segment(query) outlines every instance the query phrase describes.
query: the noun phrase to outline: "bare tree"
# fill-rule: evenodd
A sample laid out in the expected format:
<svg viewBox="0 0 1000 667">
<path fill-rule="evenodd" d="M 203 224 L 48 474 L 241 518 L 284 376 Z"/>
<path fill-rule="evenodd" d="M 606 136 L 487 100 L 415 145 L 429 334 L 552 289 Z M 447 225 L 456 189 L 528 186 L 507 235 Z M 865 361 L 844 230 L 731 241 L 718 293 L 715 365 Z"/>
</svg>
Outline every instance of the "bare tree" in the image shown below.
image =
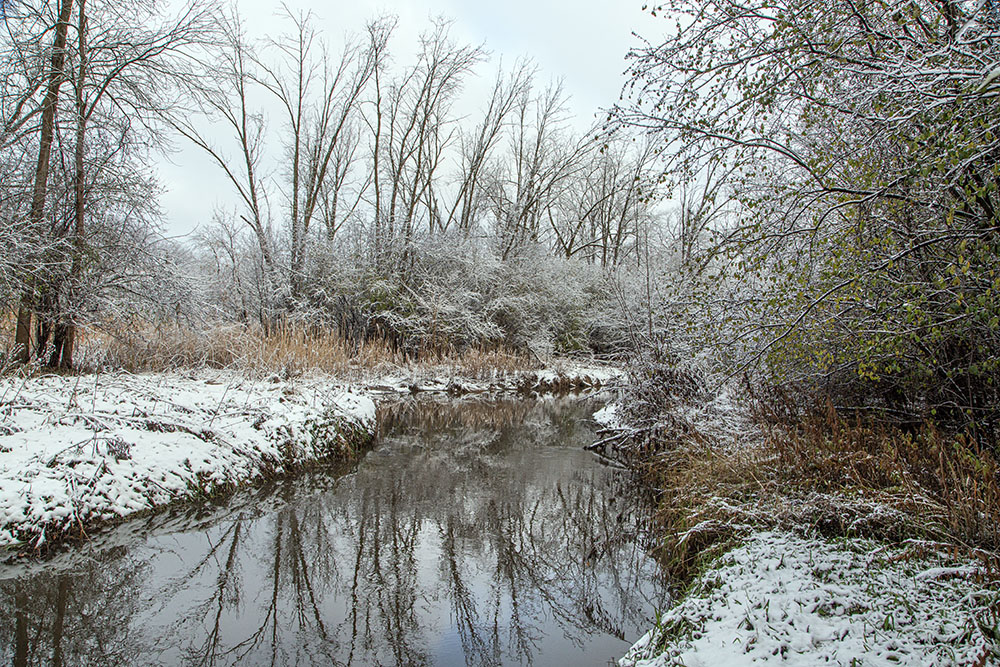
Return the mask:
<svg viewBox="0 0 1000 667">
<path fill-rule="evenodd" d="M 66 58 L 66 43 L 73 0 L 61 0 L 59 6 L 52 44 L 45 96 L 41 104 L 41 125 L 39 129 L 38 157 L 36 165 L 29 217 L 29 226 L 39 232 L 43 224 L 48 183 L 51 150 L 55 127 L 55 121 L 60 88 L 65 80 L 64 65 Z M 29 292 L 24 292 L 18 312 L 15 336 L 15 344 L 18 348 L 18 354 L 22 363 L 28 363 L 31 357 L 30 338 L 33 302 L 33 297 Z"/>
<path fill-rule="evenodd" d="M 565 131 L 566 101 L 562 85 L 551 85 L 537 97 L 532 96 L 530 90 L 523 91 L 514 111 L 514 128 L 508 153 L 494 167 L 488 196 L 494 219 L 496 241 L 501 259 L 512 258 L 524 245 L 539 242 L 551 208 L 569 183 L 569 177 L 579 170 L 589 145 L 589 141 L 571 138 Z"/>
<path fill-rule="evenodd" d="M 266 149 L 265 142 L 266 121 L 262 113 L 254 109 L 251 98 L 255 77 L 255 59 L 240 22 L 237 16 L 224 25 L 224 48 L 220 56 L 220 63 L 211 72 L 215 85 L 202 91 L 200 98 L 203 111 L 213 119 L 221 120 L 236 140 L 239 159 L 234 161 L 190 119 L 180 119 L 174 124 L 178 131 L 207 154 L 220 167 L 239 196 L 242 206 L 240 218 L 252 232 L 259 248 L 269 292 L 267 310 L 273 308 L 279 289 L 279 280 L 268 192 L 262 163 Z"/>
<path fill-rule="evenodd" d="M 35 276 L 23 282 L 15 341 L 20 360 L 27 363 L 34 354 L 43 355 L 51 336 L 56 344 L 49 363 L 65 367 L 72 366 L 74 329 L 84 307 L 82 283 L 86 257 L 98 259 L 94 263 L 109 268 L 87 248 L 87 216 L 92 214 L 91 199 L 96 192 L 133 183 L 142 185 L 148 180 L 130 176 L 138 161 L 147 162 L 152 148 L 165 144 L 159 118 L 177 103 L 175 80 L 191 75 L 184 61 L 191 61 L 190 48 L 203 42 L 210 35 L 214 9 L 208 2 L 191 2 L 172 16 L 164 16 L 157 5 L 124 5 L 103 0 L 76 0 L 77 20 L 71 25 L 73 1 L 60 2 L 54 21 L 47 23 L 36 16 L 32 23 L 54 34 L 44 74 L 44 96 L 33 110 L 33 94 L 42 90 L 32 72 L 5 77 L 5 84 L 26 86 L 20 94 L 5 85 L 3 150 L 5 158 L 25 152 L 23 146 L 38 145 L 26 227 L 49 248 L 43 259 L 44 273 L 34 269 Z M 10 63 L 31 67 L 23 32 L 12 42 Z M 117 190 L 117 196 L 143 198 L 148 192 Z M 73 86 L 72 98 L 63 102 L 60 93 L 66 82 Z M 32 339 L 32 321 L 37 318 L 34 343 Z M 74 40 L 67 39 L 71 28 L 75 30 Z M 97 208 L 112 210 L 106 201 Z"/>
<path fill-rule="evenodd" d="M 384 270 L 397 263 L 401 266 L 411 259 L 411 247 L 418 222 L 418 215 L 422 213 L 429 229 L 436 217 L 432 187 L 444 157 L 445 148 L 454 140 L 454 121 L 448 115 L 464 76 L 485 57 L 479 47 L 459 46 L 450 38 L 448 22 L 438 20 L 430 31 L 423 35 L 416 64 L 387 84 L 381 71 L 376 74 L 374 107 L 366 116 L 366 123 L 373 133 L 372 143 L 374 178 L 374 251 L 377 269 Z"/>
<path fill-rule="evenodd" d="M 348 41 L 339 59 L 334 60 L 318 37 L 309 14 L 295 16 L 287 12 L 294 28 L 290 36 L 270 44 L 280 56 L 279 65 L 272 66 L 258 59 L 258 66 L 263 74 L 258 81 L 276 97 L 285 112 L 288 134 L 285 147 L 290 157 L 288 200 L 289 210 L 291 297 L 296 300 L 302 296 L 308 237 L 312 220 L 325 194 L 334 208 L 352 161 L 352 144 L 356 144 L 352 124 L 361 96 L 385 51 L 391 27 L 385 22 L 373 23 L 368 32 L 369 42 L 364 46 Z"/>
<path fill-rule="evenodd" d="M 72 259 L 68 278 L 69 290 L 64 304 L 60 304 L 52 314 L 53 350 L 48 365 L 72 368 L 76 310 L 80 305 L 83 263 L 86 252 L 87 211 L 91 192 L 113 165 L 126 166 L 130 159 L 143 159 L 148 149 L 144 147 L 164 142 L 159 116 L 176 107 L 178 83 L 194 76 L 187 64 L 193 57 L 191 51 L 212 38 L 215 25 L 214 6 L 205 2 L 186 4 L 176 15 L 163 17 L 154 9 L 121 8 L 117 3 L 77 0 L 76 74 L 74 78 L 73 204 Z M 88 162 L 88 138 L 92 126 L 100 135 L 112 135 L 117 142 L 103 140 L 109 151 L 92 151 Z M 89 41 L 92 23 L 98 28 L 95 38 Z"/>
<path fill-rule="evenodd" d="M 431 231 L 436 228 L 446 232 L 453 223 L 467 236 L 475 225 L 477 212 L 481 206 L 483 180 L 494 150 L 501 142 L 511 114 L 529 89 L 534 75 L 534 68 L 524 61 L 516 65 L 513 71 L 506 75 L 501 67 L 497 74 L 490 98 L 481 122 L 470 132 L 463 132 L 461 136 L 459 178 L 460 186 L 444 216 L 441 211 L 435 192 L 431 192 Z"/>
<path fill-rule="evenodd" d="M 255 235 L 273 295 L 271 309 L 281 306 L 279 296 L 287 284 L 292 304 L 303 297 L 310 235 L 315 217 L 324 220 L 329 237 L 343 221 L 342 196 L 348 196 L 348 214 L 357 208 L 364 188 L 350 196 L 346 192 L 350 171 L 357 161 L 355 154 L 359 141 L 356 119 L 361 98 L 384 53 L 392 25 L 384 21 L 372 23 L 367 30 L 368 41 L 363 46 L 349 41 L 339 58 L 332 57 L 312 26 L 312 15 L 288 15 L 294 27 L 290 35 L 254 50 L 248 43 L 237 18 L 229 23 L 223 63 L 215 73 L 218 88 L 204 93 L 203 107 L 210 117 L 223 120 L 238 144 L 239 168 L 234 167 L 224 151 L 192 121 L 178 123 L 178 129 L 222 168 L 243 203 L 241 217 Z M 277 100 L 283 112 L 286 132 L 283 141 L 288 160 L 284 187 L 276 188 L 265 166 L 269 151 L 265 136 L 266 118 L 259 98 L 264 92 Z M 288 266 L 280 263 L 271 202 L 276 197 L 286 199 L 284 226 L 288 232 Z"/>
<path fill-rule="evenodd" d="M 603 146 L 593 143 L 583 158 L 584 167 L 574 175 L 558 209 L 549 213 L 548 218 L 555 237 L 554 242 L 556 252 L 568 258 L 578 255 L 599 263 L 602 268 L 614 268 L 630 256 L 637 265 L 643 261 L 638 249 L 641 225 L 648 221 L 657 199 L 657 173 L 653 167 L 656 156 L 655 144 L 647 140 L 637 144 L 633 139 L 608 137 Z"/>
</svg>

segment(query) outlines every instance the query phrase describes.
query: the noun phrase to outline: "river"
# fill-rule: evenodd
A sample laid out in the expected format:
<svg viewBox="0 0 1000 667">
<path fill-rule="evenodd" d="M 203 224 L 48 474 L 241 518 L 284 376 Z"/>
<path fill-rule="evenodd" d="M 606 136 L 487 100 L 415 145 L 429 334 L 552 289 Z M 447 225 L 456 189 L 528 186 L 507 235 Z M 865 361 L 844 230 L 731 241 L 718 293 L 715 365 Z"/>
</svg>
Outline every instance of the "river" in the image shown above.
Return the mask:
<svg viewBox="0 0 1000 667">
<path fill-rule="evenodd" d="M 583 447 L 595 438 L 589 415 L 601 405 L 594 399 L 552 398 L 539 400 L 404 400 L 380 409 L 380 435 L 374 447 L 354 465 L 325 467 L 219 501 L 184 505 L 118 526 L 84 547 L 69 550 L 46 562 L 0 566 L 0 659 L 7 664 L 124 665 L 607 665 L 651 626 L 655 610 L 668 607 L 667 584 L 642 545 L 646 513 L 626 473 L 606 465 Z"/>
</svg>

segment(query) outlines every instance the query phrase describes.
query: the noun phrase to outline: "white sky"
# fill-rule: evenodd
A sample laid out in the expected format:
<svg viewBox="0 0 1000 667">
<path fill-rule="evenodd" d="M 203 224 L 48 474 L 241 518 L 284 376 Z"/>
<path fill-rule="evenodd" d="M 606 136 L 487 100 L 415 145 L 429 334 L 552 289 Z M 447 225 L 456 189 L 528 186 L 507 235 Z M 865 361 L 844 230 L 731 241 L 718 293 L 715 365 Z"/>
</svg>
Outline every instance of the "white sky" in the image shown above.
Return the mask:
<svg viewBox="0 0 1000 667">
<path fill-rule="evenodd" d="M 578 128 L 587 128 L 597 119 L 600 110 L 617 102 L 624 81 L 625 54 L 637 41 L 632 31 L 650 39 L 663 35 L 664 22 L 642 11 L 643 0 L 484 0 L 339 0 L 285 0 L 291 10 L 312 10 L 317 26 L 330 45 L 340 44 L 344 35 L 362 30 L 367 20 L 387 13 L 399 16 L 399 24 L 389 48 L 398 63 L 412 62 L 417 36 L 429 26 L 429 18 L 440 15 L 454 20 L 451 34 L 457 41 L 484 46 L 492 55 L 491 61 L 478 69 L 486 90 L 501 58 L 507 68 L 519 57 L 527 56 L 538 66 L 538 84 L 562 78 Z M 232 205 L 231 189 L 220 172 L 198 150 L 179 142 L 177 151 L 159 170 L 164 192 L 162 200 L 167 235 L 183 235 L 208 222 L 215 205 Z M 278 36 L 289 25 L 277 18 L 281 2 L 257 0 L 240 0 L 236 3 L 251 38 Z M 476 81 L 469 81 L 465 102 L 478 109 Z"/>
</svg>

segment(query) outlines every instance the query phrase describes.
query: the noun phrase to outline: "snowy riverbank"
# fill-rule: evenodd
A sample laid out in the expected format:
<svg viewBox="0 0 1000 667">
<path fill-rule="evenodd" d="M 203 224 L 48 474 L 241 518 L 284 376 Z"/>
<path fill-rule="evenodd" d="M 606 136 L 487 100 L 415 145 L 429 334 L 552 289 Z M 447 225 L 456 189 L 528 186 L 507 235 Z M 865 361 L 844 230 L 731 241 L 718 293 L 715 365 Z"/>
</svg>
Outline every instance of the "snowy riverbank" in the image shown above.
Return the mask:
<svg viewBox="0 0 1000 667">
<path fill-rule="evenodd" d="M 996 616 L 1000 595 L 974 562 L 959 562 L 920 543 L 885 548 L 864 540 L 831 541 L 775 532 L 756 533 L 705 569 L 684 597 L 658 619 L 656 627 L 638 641 L 619 664 L 623 667 L 718 666 L 758 664 L 772 660 L 787 665 L 978 665 L 997 664 L 1000 621 Z"/>
<path fill-rule="evenodd" d="M 134 375 L 50 376 L 0 379 L 0 547 L 39 547 L 64 537 L 82 536 L 94 526 L 182 499 L 208 495 L 287 470 L 314 459 L 347 455 L 375 432 L 375 406 L 370 398 L 320 379 L 290 381 L 245 379 L 226 373 L 201 372 Z"/>
<path fill-rule="evenodd" d="M 557 393 L 563 391 L 585 391 L 613 387 L 623 382 L 626 376 L 623 370 L 610 366 L 565 361 L 556 363 L 542 370 L 491 370 L 474 374 L 447 366 L 417 366 L 406 369 L 391 369 L 363 382 L 366 390 L 377 393 L 438 393 L 456 395 L 516 392 L 527 394 Z"/>
<path fill-rule="evenodd" d="M 0 549 L 37 549 L 66 538 L 82 538 L 95 527 L 181 500 L 211 495 L 288 471 L 314 460 L 349 456 L 375 433 L 375 404 L 370 396 L 427 392 L 452 394 L 518 392 L 527 393 L 596 389 L 618 382 L 622 372 L 607 367 L 564 364 L 544 371 L 500 371 L 467 376 L 447 368 L 423 367 L 392 369 L 348 386 L 328 375 L 308 374 L 286 380 L 276 376 L 255 379 L 229 371 L 200 371 L 140 374 L 117 373 L 77 376 L 0 377 Z"/>
<path fill-rule="evenodd" d="M 836 466 L 805 468 L 805 475 L 781 477 L 770 473 L 796 459 L 785 458 L 722 400 L 719 407 L 694 406 L 677 414 L 686 431 L 663 424 L 674 437 L 657 453 L 672 476 L 660 477 L 670 509 L 676 510 L 662 539 L 666 557 L 691 566 L 679 576 L 692 578 L 681 595 L 655 621 L 655 627 L 637 641 L 620 662 L 620 667 L 722 667 L 777 662 L 790 665 L 956 665 L 1000 665 L 1000 597 L 993 553 L 918 538 L 926 533 L 905 529 L 922 518 L 904 513 L 905 505 L 893 504 L 895 490 L 861 492 L 865 487 L 812 487 L 812 475 L 836 473 Z M 636 432 L 621 404 L 610 404 L 594 415 L 605 437 L 597 445 L 626 448 L 608 453 L 630 463 L 628 448 Z M 708 444 L 682 439 L 690 433 L 707 434 Z M 725 431 L 727 421 L 742 427 L 742 437 Z M 836 455 L 862 461 L 845 445 Z M 826 526 L 837 539 L 817 536 L 818 526 Z M 920 496 L 925 508 L 933 507 L 931 498 Z M 871 533 L 880 526 L 893 526 L 898 529 Z M 881 541 L 858 537 L 882 534 Z"/>
</svg>

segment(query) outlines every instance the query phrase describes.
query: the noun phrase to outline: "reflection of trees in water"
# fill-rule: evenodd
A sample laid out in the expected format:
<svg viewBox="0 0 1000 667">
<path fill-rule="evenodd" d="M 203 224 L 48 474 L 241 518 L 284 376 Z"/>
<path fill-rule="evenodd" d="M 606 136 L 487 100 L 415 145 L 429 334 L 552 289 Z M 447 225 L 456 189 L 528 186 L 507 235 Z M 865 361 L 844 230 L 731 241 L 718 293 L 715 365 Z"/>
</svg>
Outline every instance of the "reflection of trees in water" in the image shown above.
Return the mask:
<svg viewBox="0 0 1000 667">
<path fill-rule="evenodd" d="M 449 570 L 448 580 L 467 655 L 477 654 L 477 663 L 490 663 L 505 650 L 517 661 L 529 662 L 536 642 L 556 625 L 565 636 L 581 646 L 586 636 L 598 631 L 622 639 L 658 600 L 648 600 L 643 593 L 654 571 L 639 566 L 647 560 L 634 541 L 634 517 L 618 511 L 608 497 L 608 476 L 590 470 L 571 482 L 544 489 L 508 487 L 511 492 L 474 510 L 471 522 L 485 526 L 489 544 L 473 556 L 473 562 L 495 561 L 492 577 L 493 596 L 477 604 L 468 600 L 459 568 L 464 559 L 455 556 L 452 536 L 468 530 L 461 515 L 448 516 L 444 554 Z"/>
<path fill-rule="evenodd" d="M 165 639 L 166 643 L 191 640 L 183 649 L 184 664 L 197 665 L 235 664 L 247 661 L 256 664 L 336 664 L 336 643 L 330 636 L 322 607 L 324 596 L 331 588 L 326 582 L 337 574 L 327 550 L 329 532 L 310 530 L 310 522 L 321 524 L 321 506 L 305 504 L 293 505 L 294 487 L 286 484 L 278 493 L 280 501 L 274 510 L 266 512 L 246 510 L 234 518 L 220 534 L 208 540 L 207 552 L 166 586 L 162 599 L 183 595 L 192 582 L 207 581 L 208 594 L 188 612 L 175 619 Z M 232 631 L 233 619 L 248 616 L 250 622 L 238 624 L 238 631 Z"/>
<path fill-rule="evenodd" d="M 538 449 L 553 440 L 588 443 L 579 404 L 536 404 L 514 401 L 506 404 L 465 405 L 458 409 L 439 404 L 410 405 L 383 447 L 333 495 L 309 496 L 308 487 L 292 485 L 287 507 L 270 517 L 271 554 L 286 553 L 285 566 L 265 570 L 276 599 L 287 599 L 286 632 L 313 636 L 302 644 L 329 646 L 342 660 L 428 664 L 434 661 L 434 623 L 448 623 L 456 633 L 469 663 L 530 662 L 544 636 L 559 632 L 580 646 L 595 631 L 621 638 L 659 602 L 645 598 L 654 570 L 635 540 L 641 513 L 632 507 L 625 478 L 592 465 L 574 473 L 561 454 L 540 459 Z M 334 625 L 327 627 L 315 600 L 339 600 L 344 606 L 328 616 Z M 271 603 L 256 616 L 273 625 L 278 617 Z"/>
<path fill-rule="evenodd" d="M 591 408 L 576 401 L 545 403 L 512 401 L 486 404 L 407 404 L 381 418 L 393 427 L 356 473 L 341 479 L 333 490 L 317 488 L 320 477 L 306 477 L 283 484 L 268 502 L 239 510 L 205 532 L 202 551 L 181 553 L 186 566 L 168 582 L 159 581 L 151 598 L 163 605 L 144 614 L 160 627 L 135 630 L 162 637 L 162 652 L 183 641 L 182 660 L 193 665 L 234 664 L 433 664 L 439 657 L 441 634 L 453 634 L 468 664 L 529 663 L 548 637 L 564 637 L 581 648 L 594 633 L 622 638 L 640 628 L 661 599 L 649 600 L 656 569 L 639 546 L 635 535 L 643 520 L 624 477 L 560 450 L 543 451 L 550 442 L 586 445 L 591 435 L 581 419 Z M 135 598 L 141 581 L 107 574 L 122 591 L 108 587 L 90 592 L 113 613 L 104 624 L 101 646 L 125 646 L 129 619 L 117 600 Z M 54 605 L 28 611 L 35 634 L 52 630 Z M 56 583 L 38 581 L 42 597 L 53 595 Z M 5 588 L 3 621 L 13 617 L 10 600 Z"/>
<path fill-rule="evenodd" d="M 113 557 L 111 566 L 103 562 L 93 562 L 81 572 L 41 574 L 0 582 L 0 660 L 16 667 L 31 665 L 131 665 L 141 647 L 142 638 L 130 629 L 132 620 L 139 607 L 139 595 L 144 566 L 128 559 Z"/>
</svg>

